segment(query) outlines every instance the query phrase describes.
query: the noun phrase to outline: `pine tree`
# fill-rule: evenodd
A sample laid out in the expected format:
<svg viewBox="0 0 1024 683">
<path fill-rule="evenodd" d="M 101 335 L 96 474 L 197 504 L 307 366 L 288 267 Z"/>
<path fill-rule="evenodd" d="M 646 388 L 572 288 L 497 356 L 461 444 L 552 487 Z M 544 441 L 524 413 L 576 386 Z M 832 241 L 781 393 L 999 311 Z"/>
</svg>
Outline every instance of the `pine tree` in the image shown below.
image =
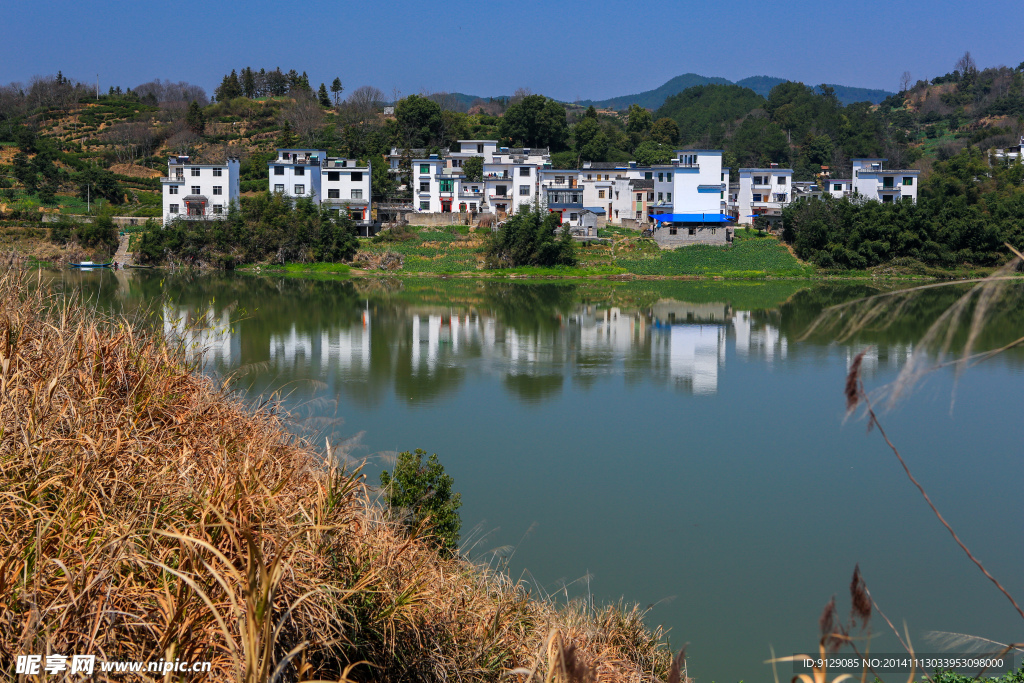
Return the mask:
<svg viewBox="0 0 1024 683">
<path fill-rule="evenodd" d="M 186 124 L 191 131 L 197 135 L 202 135 L 205 129 L 205 117 L 197 101 L 193 100 L 189 106 L 186 116 Z"/>
<path fill-rule="evenodd" d="M 336 107 L 339 103 L 340 95 L 344 88 L 340 79 L 340 77 L 336 77 L 333 81 L 330 89 L 334 96 L 334 103 Z"/>
<path fill-rule="evenodd" d="M 215 91 L 215 98 L 221 102 L 228 101 L 242 95 L 242 88 L 235 70 L 232 70 L 232 72 L 224 77 L 220 86 Z"/>
<path fill-rule="evenodd" d="M 325 84 L 321 83 L 318 93 L 318 99 L 320 104 L 324 107 L 330 107 L 331 104 Z"/>
<path fill-rule="evenodd" d="M 252 70 L 250 67 L 246 67 L 242 73 L 242 81 L 241 85 L 244 96 L 251 99 L 257 97 L 256 79 Z"/>
<path fill-rule="evenodd" d="M 293 134 L 290 122 L 286 120 L 280 134 L 277 143 L 277 148 L 291 148 L 295 146 L 298 138 Z"/>
</svg>

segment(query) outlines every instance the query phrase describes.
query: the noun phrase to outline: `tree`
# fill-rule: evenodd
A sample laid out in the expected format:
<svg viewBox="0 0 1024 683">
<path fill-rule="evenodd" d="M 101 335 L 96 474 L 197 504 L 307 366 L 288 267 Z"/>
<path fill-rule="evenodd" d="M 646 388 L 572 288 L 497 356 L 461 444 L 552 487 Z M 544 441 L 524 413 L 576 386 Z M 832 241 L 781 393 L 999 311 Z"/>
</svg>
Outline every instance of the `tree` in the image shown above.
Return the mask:
<svg viewBox="0 0 1024 683">
<path fill-rule="evenodd" d="M 976 76 L 978 71 L 976 63 L 969 51 L 966 51 L 958 60 L 955 65 L 955 71 L 959 72 L 962 79 L 967 80 L 972 80 Z"/>
<path fill-rule="evenodd" d="M 335 106 L 338 106 L 340 98 L 340 96 L 344 89 L 342 82 L 339 77 L 335 77 L 330 87 L 331 92 L 333 93 Z"/>
<path fill-rule="evenodd" d="M 189 106 L 186 116 L 186 124 L 191 131 L 197 135 L 202 135 L 205 129 L 206 122 L 203 112 L 197 101 L 193 100 Z"/>
<path fill-rule="evenodd" d="M 319 88 L 317 97 L 320 105 L 325 108 L 331 106 L 331 101 L 328 94 L 325 84 L 321 83 Z"/>
<path fill-rule="evenodd" d="M 560 216 L 556 213 L 542 213 L 538 206 L 531 209 L 522 209 L 508 220 L 500 230 L 492 235 L 486 249 L 486 263 L 489 268 L 507 268 L 527 265 L 546 266 L 572 266 L 576 264 L 575 248 L 567 225 L 560 227 Z M 560 234 L 556 240 L 556 230 Z"/>
<path fill-rule="evenodd" d="M 631 133 L 645 133 L 652 125 L 653 121 L 651 113 L 646 109 L 633 102 L 629 107 L 627 115 L 627 131 Z"/>
<path fill-rule="evenodd" d="M 286 119 L 280 133 L 276 146 L 279 148 L 294 148 L 297 142 L 297 139 L 293 132 L 289 121 Z"/>
<path fill-rule="evenodd" d="M 439 145 L 441 141 L 443 124 L 442 117 L 442 111 L 439 105 L 428 98 L 415 95 L 411 95 L 397 103 L 395 113 L 403 139 L 404 147 L 426 147 Z"/>
<path fill-rule="evenodd" d="M 578 157 L 582 160 L 599 161 L 605 161 L 610 144 L 607 136 L 602 130 L 596 118 L 586 116 L 575 125 L 573 130 L 575 139 L 575 145 Z"/>
<path fill-rule="evenodd" d="M 547 147 L 553 151 L 564 149 L 568 134 L 565 107 L 540 95 L 527 95 L 518 102 L 509 106 L 499 124 L 499 136 L 512 144 L 533 147 Z"/>
<path fill-rule="evenodd" d="M 34 193 L 36 190 L 36 172 L 24 151 L 20 151 L 14 155 L 13 164 L 13 175 L 23 187 L 27 193 Z"/>
<path fill-rule="evenodd" d="M 483 177 L 483 158 L 474 156 L 466 159 L 463 165 L 463 170 L 466 180 L 476 182 L 482 181 Z"/>
<path fill-rule="evenodd" d="M 122 203 L 124 196 L 124 191 L 114 175 L 109 171 L 93 167 L 90 167 L 78 174 L 75 179 L 78 187 L 78 194 L 80 198 L 95 201 L 100 198 L 105 199 L 114 204 Z"/>
<path fill-rule="evenodd" d="M 393 475 L 386 470 L 381 473 L 380 480 L 384 490 L 385 500 L 391 513 L 402 520 L 407 530 L 412 531 L 427 523 L 432 533 L 432 540 L 442 554 L 453 555 L 457 553 L 461 522 L 458 510 L 461 506 L 461 494 L 452 492 L 453 478 L 445 473 L 435 453 L 431 455 L 424 465 L 423 458 L 426 454 L 421 448 L 412 452 L 403 452 L 398 455 Z"/>
<path fill-rule="evenodd" d="M 911 83 L 913 82 L 911 73 L 908 71 L 904 71 L 900 78 L 900 93 L 906 93 L 910 88 Z"/>
<path fill-rule="evenodd" d="M 247 67 L 242 71 L 241 85 L 242 91 L 244 96 L 251 99 L 258 96 L 258 92 L 255 74 L 251 68 L 252 67 Z"/>
<path fill-rule="evenodd" d="M 232 72 L 224 77 L 220 86 L 216 89 L 214 94 L 216 99 L 220 102 L 224 102 L 242 96 L 243 92 L 242 86 L 238 78 L 236 71 L 232 69 Z"/>
<path fill-rule="evenodd" d="M 669 145 L 675 145 L 678 141 L 680 132 L 677 124 L 671 118 L 661 118 L 652 125 L 650 137 L 653 141 Z"/>
</svg>

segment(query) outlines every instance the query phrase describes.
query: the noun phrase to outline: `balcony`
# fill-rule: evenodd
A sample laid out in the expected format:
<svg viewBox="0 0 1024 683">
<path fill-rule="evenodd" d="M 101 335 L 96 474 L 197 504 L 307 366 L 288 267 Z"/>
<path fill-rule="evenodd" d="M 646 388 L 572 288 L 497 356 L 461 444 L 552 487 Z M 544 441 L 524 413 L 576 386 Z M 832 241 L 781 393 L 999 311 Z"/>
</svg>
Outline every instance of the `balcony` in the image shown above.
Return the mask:
<svg viewBox="0 0 1024 683">
<path fill-rule="evenodd" d="M 699 170 L 701 164 L 697 163 L 687 164 L 679 163 L 675 163 L 674 166 L 675 168 L 688 169 L 694 169 Z"/>
<path fill-rule="evenodd" d="M 502 194 L 488 193 L 487 195 L 490 199 L 495 200 L 510 200 L 513 196 L 510 194 Z"/>
<path fill-rule="evenodd" d="M 489 173 L 491 174 L 484 174 L 483 177 L 484 180 L 505 180 L 510 181 L 514 178 L 507 173 L 501 174 Z"/>
<path fill-rule="evenodd" d="M 176 176 L 165 177 L 161 177 L 160 180 L 161 183 L 182 183 L 186 180 L 184 175 L 174 175 Z"/>
<path fill-rule="evenodd" d="M 889 185 L 883 185 L 878 188 L 879 193 L 902 193 L 902 186 L 896 185 L 887 186 Z"/>
<path fill-rule="evenodd" d="M 771 184 L 765 183 L 752 183 L 751 187 L 755 190 L 771 190 Z"/>
</svg>

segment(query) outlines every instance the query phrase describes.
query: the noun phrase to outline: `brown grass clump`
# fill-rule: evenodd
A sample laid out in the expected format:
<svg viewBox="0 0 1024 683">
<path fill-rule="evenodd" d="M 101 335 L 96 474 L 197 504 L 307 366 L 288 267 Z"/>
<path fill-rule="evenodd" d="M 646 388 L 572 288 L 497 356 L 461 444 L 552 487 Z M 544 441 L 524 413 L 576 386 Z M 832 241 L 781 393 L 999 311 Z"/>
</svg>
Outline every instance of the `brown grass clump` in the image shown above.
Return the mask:
<svg viewBox="0 0 1024 683">
<path fill-rule="evenodd" d="M 279 680 L 562 680 L 566 661 L 551 655 L 553 638 L 573 652 L 572 668 L 602 681 L 647 681 L 666 674 L 672 662 L 660 632 L 644 628 L 641 611 L 613 607 L 597 610 L 575 603 L 563 608 L 532 599 L 525 586 L 456 558 L 442 559 L 425 539 L 407 536 L 371 500 L 361 478 L 329 465 L 305 442 L 290 435 L 272 407 L 248 408 L 184 364 L 180 353 L 123 320 L 104 319 L 72 296 L 46 295 L 11 272 L 0 276 L 0 666 L 7 673 L 17 655 L 94 654 L 101 661 L 211 661 L 213 669 L 204 680 L 260 681 Z M 135 680 L 177 680 L 185 674 L 147 674 Z M 131 676 L 102 674 L 97 670 L 94 680 L 130 680 Z"/>
</svg>

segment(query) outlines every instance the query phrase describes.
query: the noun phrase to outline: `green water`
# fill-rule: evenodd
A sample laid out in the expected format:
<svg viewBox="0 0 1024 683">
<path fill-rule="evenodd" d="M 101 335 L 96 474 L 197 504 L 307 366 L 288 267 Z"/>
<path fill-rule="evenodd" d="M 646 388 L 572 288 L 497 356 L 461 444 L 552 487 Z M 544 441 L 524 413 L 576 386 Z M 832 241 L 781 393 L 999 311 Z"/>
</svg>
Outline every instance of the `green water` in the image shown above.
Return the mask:
<svg viewBox="0 0 1024 683">
<path fill-rule="evenodd" d="M 867 434 L 863 420 L 845 418 L 844 378 L 851 359 L 863 350 L 865 387 L 876 391 L 894 380 L 913 354 L 929 325 L 965 291 L 962 287 L 927 291 L 846 339 L 830 328 L 800 339 L 824 307 L 882 291 L 869 285 L 825 286 L 802 283 L 662 283 L 532 284 L 441 280 L 343 281 L 222 275 L 178 276 L 94 272 L 54 276 L 96 295 L 99 302 L 131 312 L 149 309 L 162 332 L 206 353 L 206 371 L 236 377 L 236 386 L 252 397 L 280 391 L 300 430 L 347 445 L 350 459 L 365 462 L 372 481 L 398 450 L 436 451 L 462 494 L 463 550 L 477 561 L 503 565 L 542 595 L 650 604 L 649 623 L 667 626 L 673 646 L 689 643 L 689 673 L 700 681 L 771 680 L 770 646 L 780 655 L 817 651 L 817 616 L 834 593 L 845 616 L 850 575 L 858 562 L 874 598 L 898 628 L 905 622 L 918 653 L 940 651 L 927 637 L 929 630 L 968 633 L 1004 642 L 1022 641 L 1022 620 L 941 528 L 877 433 Z M 933 373 L 881 419 L 909 465 L 964 541 L 1012 593 L 1024 599 L 1020 455 L 1022 354 L 1015 349 L 957 375 L 949 366 Z M 1024 320 L 1015 289 L 979 337 L 978 348 L 994 348 L 1022 335 Z M 900 651 L 884 620 L 872 621 L 873 652 Z M 954 351 L 965 342 L 962 330 L 950 338 Z"/>
</svg>

